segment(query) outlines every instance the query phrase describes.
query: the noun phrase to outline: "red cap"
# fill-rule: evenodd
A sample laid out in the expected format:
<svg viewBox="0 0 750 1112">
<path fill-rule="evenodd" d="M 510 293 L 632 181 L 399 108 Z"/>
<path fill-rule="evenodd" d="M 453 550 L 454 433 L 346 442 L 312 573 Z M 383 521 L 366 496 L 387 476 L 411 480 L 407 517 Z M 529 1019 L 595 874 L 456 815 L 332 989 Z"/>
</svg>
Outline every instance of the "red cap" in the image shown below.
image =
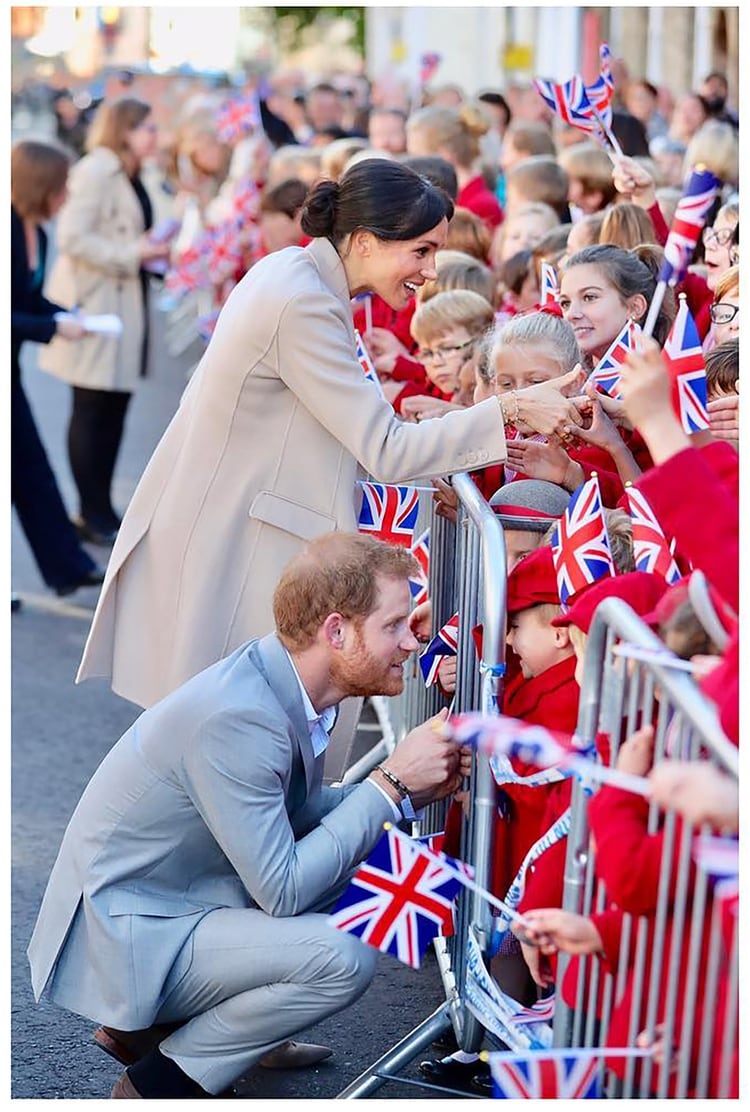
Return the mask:
<svg viewBox="0 0 750 1112">
<path fill-rule="evenodd" d="M 662 576 L 644 572 L 636 571 L 616 576 L 609 576 L 599 580 L 575 595 L 566 613 L 552 620 L 551 625 L 558 626 L 575 625 L 584 632 L 588 632 L 596 609 L 600 602 L 609 597 L 621 598 L 640 616 L 650 616 L 660 598 L 664 595 L 668 588 L 667 584 Z"/>
<path fill-rule="evenodd" d="M 509 614 L 541 604 L 559 604 L 559 594 L 551 547 L 546 545 L 538 548 L 521 559 L 511 572 L 508 578 L 507 610 Z"/>
<path fill-rule="evenodd" d="M 660 626 L 669 621 L 676 611 L 688 597 L 687 579 L 683 578 L 668 587 L 651 612 L 643 616 L 643 620 L 648 624 L 658 630 Z"/>
</svg>

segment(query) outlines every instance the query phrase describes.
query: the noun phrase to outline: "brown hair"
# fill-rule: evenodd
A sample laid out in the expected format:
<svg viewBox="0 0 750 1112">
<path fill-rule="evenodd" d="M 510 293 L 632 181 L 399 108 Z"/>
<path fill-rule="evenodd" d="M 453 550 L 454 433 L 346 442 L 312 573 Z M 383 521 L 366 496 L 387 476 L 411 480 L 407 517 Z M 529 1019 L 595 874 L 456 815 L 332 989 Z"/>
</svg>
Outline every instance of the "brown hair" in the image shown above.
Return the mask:
<svg viewBox="0 0 750 1112">
<path fill-rule="evenodd" d="M 282 213 L 291 219 L 295 218 L 303 206 L 308 193 L 308 187 L 306 183 L 297 178 L 291 178 L 280 183 L 263 194 L 259 207 L 260 213 Z"/>
<path fill-rule="evenodd" d="M 718 394 L 724 394 L 737 393 L 737 384 L 739 380 L 739 340 L 735 338 L 718 345 L 705 355 L 706 383 L 709 400 Z"/>
<path fill-rule="evenodd" d="M 58 146 L 31 140 L 21 140 L 13 145 L 11 152 L 11 203 L 21 218 L 45 220 L 50 216 L 50 201 L 57 195 L 61 193 L 66 184 L 70 162 L 67 154 Z"/>
<path fill-rule="evenodd" d="M 510 140 L 516 151 L 530 156 L 541 155 L 554 157 L 556 153 L 555 143 L 549 129 L 546 125 L 531 121 L 512 121 L 508 126 L 504 135 L 504 140 Z"/>
<path fill-rule="evenodd" d="M 419 345 L 428 344 L 438 335 L 451 328 L 463 327 L 471 335 L 476 337 L 494 325 L 494 310 L 490 302 L 484 297 L 472 291 L 455 289 L 442 291 L 425 303 L 419 305 L 412 319 L 410 327 L 412 335 Z"/>
<path fill-rule="evenodd" d="M 682 659 L 688 660 L 695 655 L 717 655 L 719 651 L 697 616 L 689 598 L 685 598 L 659 627 L 659 632 L 662 639 L 666 641 L 667 634 L 672 633 L 671 650 Z"/>
<path fill-rule="evenodd" d="M 496 286 L 495 278 L 490 268 L 477 259 L 463 252 L 445 250 L 438 253 L 436 261 L 437 279 L 426 281 L 420 289 L 417 300 L 420 305 L 425 303 L 442 291 L 451 290 L 470 290 L 484 297 L 491 304 L 495 305 Z"/>
<path fill-rule="evenodd" d="M 482 262 L 486 262 L 491 242 L 491 233 L 485 221 L 468 209 L 457 206 L 449 223 L 446 245 L 448 249 L 458 250 L 477 259 Z"/>
<path fill-rule="evenodd" d="M 387 544 L 364 534 L 354 533 L 328 533 L 310 542 L 284 569 L 273 596 L 273 610 L 277 633 L 286 649 L 300 651 L 311 646 L 319 629 L 329 614 L 340 613 L 346 618 L 364 620 L 378 605 L 379 588 L 378 577 L 407 580 L 418 572 L 417 560 L 405 547 Z"/>
<path fill-rule="evenodd" d="M 598 238 L 600 243 L 611 243 L 627 249 L 646 243 L 656 243 L 657 239 L 652 219 L 645 210 L 631 202 L 623 201 L 612 206 L 604 213 Z"/>
<path fill-rule="evenodd" d="M 108 148 L 118 155 L 129 173 L 136 169 L 134 157 L 130 151 L 127 140 L 128 132 L 141 124 L 151 114 L 151 106 L 136 97 L 123 97 L 113 101 L 105 101 L 100 105 L 92 122 L 86 140 L 86 151 L 91 151 L 98 147 Z"/>
<path fill-rule="evenodd" d="M 507 189 L 514 188 L 525 202 L 543 202 L 551 206 L 561 217 L 567 215 L 568 179 L 566 172 L 555 159 L 547 156 L 532 156 L 521 161 L 511 168 L 506 175 Z"/>
</svg>

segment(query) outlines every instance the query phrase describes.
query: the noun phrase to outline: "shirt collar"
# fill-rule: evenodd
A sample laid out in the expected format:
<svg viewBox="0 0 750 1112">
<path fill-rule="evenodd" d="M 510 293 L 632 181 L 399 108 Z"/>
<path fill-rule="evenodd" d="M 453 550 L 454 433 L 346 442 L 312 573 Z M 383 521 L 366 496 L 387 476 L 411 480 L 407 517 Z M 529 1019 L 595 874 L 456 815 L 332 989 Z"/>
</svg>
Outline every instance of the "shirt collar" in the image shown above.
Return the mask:
<svg viewBox="0 0 750 1112">
<path fill-rule="evenodd" d="M 288 658 L 298 684 L 301 697 L 316 757 L 325 749 L 328 735 L 336 719 L 336 706 L 331 706 L 318 713 L 312 703 L 292 658 L 289 652 L 285 649 Z M 321 735 L 321 730 L 325 737 L 325 744 Z"/>
</svg>

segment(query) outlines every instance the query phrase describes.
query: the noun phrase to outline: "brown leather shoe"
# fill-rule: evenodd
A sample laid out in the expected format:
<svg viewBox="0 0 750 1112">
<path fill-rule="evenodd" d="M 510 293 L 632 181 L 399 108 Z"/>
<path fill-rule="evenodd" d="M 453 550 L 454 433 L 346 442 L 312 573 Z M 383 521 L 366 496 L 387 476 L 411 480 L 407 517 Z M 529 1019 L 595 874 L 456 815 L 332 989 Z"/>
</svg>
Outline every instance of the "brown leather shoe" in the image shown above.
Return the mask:
<svg viewBox="0 0 750 1112">
<path fill-rule="evenodd" d="M 126 1066 L 132 1065 L 157 1047 L 163 1039 L 177 1029 L 178 1023 L 169 1025 L 154 1025 L 147 1029 L 132 1031 L 122 1031 L 104 1026 L 95 1030 L 93 1037 L 98 1046 L 117 1061 Z"/>
<path fill-rule="evenodd" d="M 332 1049 L 321 1045 L 301 1043 L 287 1040 L 261 1058 L 258 1063 L 262 1067 L 270 1069 L 288 1069 L 305 1068 L 316 1064 L 331 1057 L 333 1053 Z"/>
<path fill-rule="evenodd" d="M 142 1096 L 134 1086 L 126 1070 L 121 1075 L 113 1087 L 111 1092 L 110 1099 L 143 1099 Z"/>
</svg>

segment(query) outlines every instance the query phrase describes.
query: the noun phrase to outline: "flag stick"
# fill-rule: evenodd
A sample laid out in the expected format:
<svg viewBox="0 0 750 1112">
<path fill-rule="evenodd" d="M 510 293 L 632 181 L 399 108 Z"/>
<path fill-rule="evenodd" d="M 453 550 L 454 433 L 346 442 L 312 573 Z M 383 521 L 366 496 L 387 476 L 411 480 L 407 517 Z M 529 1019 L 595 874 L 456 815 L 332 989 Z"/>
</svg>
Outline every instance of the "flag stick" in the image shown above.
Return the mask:
<svg viewBox="0 0 750 1112">
<path fill-rule="evenodd" d="M 574 757 L 566 763 L 583 779 L 592 779 L 603 784 L 609 784 L 648 798 L 651 796 L 651 787 L 649 782 L 646 778 L 623 772 L 617 769 L 595 763 L 584 758 Z"/>
<path fill-rule="evenodd" d="M 648 314 L 643 329 L 643 335 L 651 337 L 663 300 L 667 287 L 666 281 L 661 280 L 657 283 L 652 300 L 649 307 Z"/>
<path fill-rule="evenodd" d="M 442 866 L 465 886 L 499 909 L 507 916 L 525 926 L 530 926 L 527 920 L 515 911 L 507 904 L 473 881 L 461 870 L 453 868 L 443 854 Z M 384 825 L 384 830 L 389 831 L 395 836 L 414 846 L 414 839 L 387 821 Z"/>
<path fill-rule="evenodd" d="M 368 293 L 365 296 L 365 303 L 364 307 L 365 317 L 365 327 L 366 333 L 370 333 L 372 329 L 372 295 Z"/>
<path fill-rule="evenodd" d="M 436 489 L 435 487 L 414 486 L 410 484 L 403 484 L 409 487 L 409 489 L 415 490 L 419 492 L 434 494 Z M 373 480 L 357 480 L 357 485 L 362 485 Z M 379 484 L 383 486 L 388 484 Z"/>
<path fill-rule="evenodd" d="M 602 128 L 604 133 L 609 140 L 616 154 L 620 157 L 624 157 L 624 153 L 618 141 L 611 128 L 606 123 L 596 108 L 592 105 L 592 110 L 594 115 Z M 610 151 L 610 159 L 615 163 Z"/>
</svg>

